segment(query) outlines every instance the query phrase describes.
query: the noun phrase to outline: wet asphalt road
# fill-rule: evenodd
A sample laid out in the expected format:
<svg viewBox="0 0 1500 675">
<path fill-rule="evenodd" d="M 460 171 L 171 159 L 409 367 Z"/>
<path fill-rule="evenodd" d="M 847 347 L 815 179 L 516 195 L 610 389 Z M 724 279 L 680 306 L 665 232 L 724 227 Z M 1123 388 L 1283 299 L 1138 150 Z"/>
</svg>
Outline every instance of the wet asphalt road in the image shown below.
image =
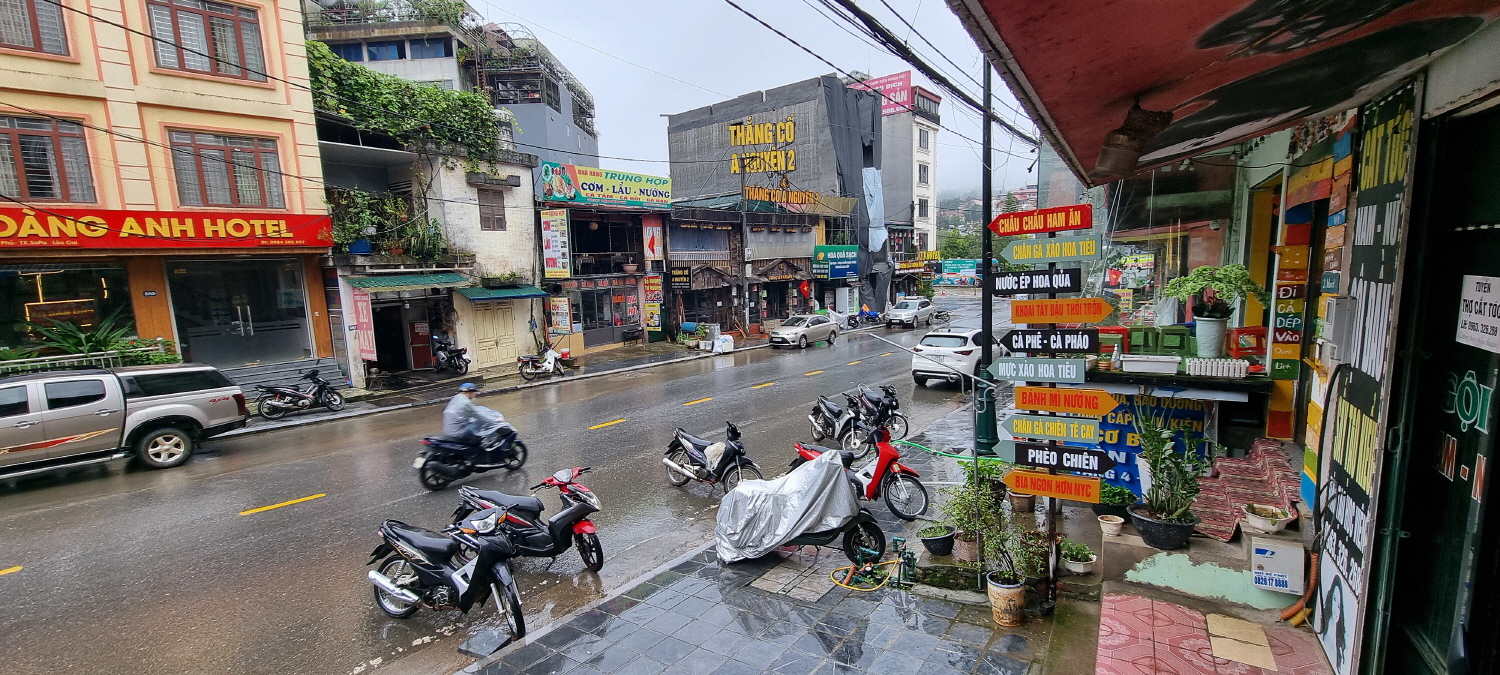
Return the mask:
<svg viewBox="0 0 1500 675">
<path fill-rule="evenodd" d="M 0 671 L 8 673 L 356 673 L 375 665 L 435 672 L 467 663 L 452 650 L 476 625 L 494 621 L 492 605 L 463 614 L 423 610 L 405 621 L 389 619 L 376 608 L 364 576 L 378 523 L 387 517 L 438 529 L 457 505 L 454 490 L 431 494 L 417 484 L 412 467 L 418 437 L 441 430 L 441 407 L 424 407 L 210 442 L 184 467 L 166 471 L 141 470 L 121 462 L 0 483 L 0 570 L 23 567 L 0 578 Z M 519 494 L 559 467 L 593 466 L 585 482 L 601 497 L 605 509 L 594 517 L 608 559 L 601 575 L 587 574 L 572 550 L 552 562 L 526 558 L 518 568 L 528 623 L 537 628 L 708 539 L 719 492 L 704 484 L 673 488 L 665 482 L 660 457 L 674 427 L 721 439 L 726 419 L 741 425 L 748 454 L 773 478 L 790 462 L 792 441 L 808 440 L 806 412 L 818 394 L 834 395 L 859 383 L 896 385 L 915 430 L 959 406 L 962 396 L 953 385 L 936 384 L 914 390 L 907 355 L 872 337 L 878 335 L 910 347 L 927 331 L 876 328 L 802 351 L 764 349 L 485 397 L 478 402 L 505 412 L 531 450 L 523 470 L 474 476 L 463 482 Z M 939 304 L 956 308 L 954 327 L 977 324 L 976 300 L 940 297 Z M 317 495 L 321 497 L 244 516 L 243 511 Z M 557 509 L 556 496 L 541 493 L 550 513 Z"/>
</svg>

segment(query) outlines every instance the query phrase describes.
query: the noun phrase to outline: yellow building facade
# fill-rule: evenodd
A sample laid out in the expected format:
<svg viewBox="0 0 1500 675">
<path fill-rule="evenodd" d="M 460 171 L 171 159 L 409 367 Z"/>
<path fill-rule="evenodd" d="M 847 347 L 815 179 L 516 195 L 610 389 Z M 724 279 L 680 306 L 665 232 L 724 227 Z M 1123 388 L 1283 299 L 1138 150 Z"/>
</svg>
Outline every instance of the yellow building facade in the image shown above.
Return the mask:
<svg viewBox="0 0 1500 675">
<path fill-rule="evenodd" d="M 222 2 L 171 0 L 0 0 L 0 347 L 20 347 L 35 339 L 26 322 L 97 323 L 113 313 L 133 320 L 139 337 L 173 339 L 188 360 L 233 367 L 315 358 L 333 353 L 319 256 L 328 252 L 332 229 L 326 215 L 300 5 L 295 0 Z"/>
</svg>

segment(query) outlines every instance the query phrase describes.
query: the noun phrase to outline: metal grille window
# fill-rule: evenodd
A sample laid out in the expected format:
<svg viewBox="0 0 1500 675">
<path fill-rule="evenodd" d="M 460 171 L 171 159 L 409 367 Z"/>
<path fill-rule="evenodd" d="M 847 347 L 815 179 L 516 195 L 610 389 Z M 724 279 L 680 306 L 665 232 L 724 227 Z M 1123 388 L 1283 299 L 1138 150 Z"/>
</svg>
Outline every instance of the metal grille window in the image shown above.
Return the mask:
<svg viewBox="0 0 1500 675">
<path fill-rule="evenodd" d="M 924 129 L 919 129 L 919 135 L 918 140 L 920 149 L 930 149 L 930 134 L 928 130 Z"/>
<path fill-rule="evenodd" d="M 930 168 L 928 164 L 922 163 L 918 163 L 918 177 L 917 179 L 918 183 L 924 185 L 929 183 L 929 172 Z"/>
<path fill-rule="evenodd" d="M 285 208 L 276 140 L 229 136 L 206 133 L 174 130 L 170 133 L 175 175 L 181 204 L 191 206 L 237 206 L 275 208 Z"/>
<path fill-rule="evenodd" d="M 163 68 L 204 73 L 263 82 L 268 79 L 256 10 L 204 0 L 151 0 L 148 4 L 149 18 L 155 40 L 155 54 L 157 65 Z"/>
<path fill-rule="evenodd" d="M 930 203 L 928 199 L 923 198 L 918 200 L 918 212 L 917 217 L 922 218 L 929 218 L 929 211 Z"/>
<path fill-rule="evenodd" d="M 53 0 L 0 0 L 0 46 L 63 55 L 68 53 L 60 6 Z"/>
<path fill-rule="evenodd" d="M 504 231 L 506 227 L 504 208 L 504 193 L 498 190 L 478 189 L 478 199 L 480 214 L 480 230 L 485 231 Z"/>
<path fill-rule="evenodd" d="M 70 202 L 95 202 L 95 196 L 83 128 L 77 123 L 40 118 L 0 116 L 0 195 L 26 200 Z"/>
</svg>

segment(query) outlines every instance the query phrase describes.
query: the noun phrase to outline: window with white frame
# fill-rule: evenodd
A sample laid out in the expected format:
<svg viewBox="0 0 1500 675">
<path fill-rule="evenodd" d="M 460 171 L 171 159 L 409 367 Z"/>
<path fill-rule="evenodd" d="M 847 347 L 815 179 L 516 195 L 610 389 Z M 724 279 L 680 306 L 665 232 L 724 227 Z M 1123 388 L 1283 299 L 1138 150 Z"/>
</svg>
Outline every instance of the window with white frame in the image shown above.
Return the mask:
<svg viewBox="0 0 1500 675">
<path fill-rule="evenodd" d="M 231 206 L 285 208 L 276 141 L 272 139 L 241 137 L 172 129 L 169 133 L 172 149 L 174 168 L 180 202 L 188 206 Z"/>
<path fill-rule="evenodd" d="M 96 201 L 82 125 L 72 122 L 42 118 L 0 116 L 0 195 L 22 200 L 91 203 Z"/>
<path fill-rule="evenodd" d="M 0 46 L 66 56 L 68 52 L 60 4 L 47 0 L 0 0 Z"/>
<path fill-rule="evenodd" d="M 161 68 L 211 74 L 231 78 L 266 82 L 266 66 L 256 10 L 207 0 L 151 0 L 147 3 L 154 41 L 156 63 Z"/>
<path fill-rule="evenodd" d="M 926 129 L 919 129 L 918 142 L 920 149 L 925 150 L 930 149 L 930 132 Z"/>
<path fill-rule="evenodd" d="M 929 176 L 930 168 L 928 164 L 924 163 L 918 163 L 918 175 L 917 179 L 919 184 L 925 185 L 929 183 Z"/>
<path fill-rule="evenodd" d="M 918 200 L 917 218 L 929 218 L 929 213 L 930 203 L 927 198 L 922 198 Z"/>
</svg>

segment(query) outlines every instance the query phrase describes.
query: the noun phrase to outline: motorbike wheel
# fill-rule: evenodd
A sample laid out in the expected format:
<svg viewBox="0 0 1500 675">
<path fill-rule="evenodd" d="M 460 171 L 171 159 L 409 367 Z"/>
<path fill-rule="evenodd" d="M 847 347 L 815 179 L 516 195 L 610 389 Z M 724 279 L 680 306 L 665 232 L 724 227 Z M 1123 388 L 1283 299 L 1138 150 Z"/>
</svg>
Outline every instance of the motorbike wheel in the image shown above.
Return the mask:
<svg viewBox="0 0 1500 675">
<path fill-rule="evenodd" d="M 420 605 L 415 603 L 409 604 L 387 593 L 378 587 L 373 587 L 376 603 L 384 613 L 394 618 L 403 619 L 409 617 L 419 609 Z M 403 557 L 393 554 L 382 563 L 378 571 L 382 574 L 393 579 L 412 573 L 412 565 Z"/>
<path fill-rule="evenodd" d="M 505 620 L 515 639 L 519 640 L 526 635 L 526 628 L 520 598 L 513 582 L 500 589 L 499 603 L 504 616 L 500 617 Z"/>
<path fill-rule="evenodd" d="M 892 440 L 904 439 L 909 432 L 909 422 L 903 415 L 893 415 L 886 426 L 891 435 Z"/>
<path fill-rule="evenodd" d="M 680 487 L 688 483 L 693 476 L 681 474 L 670 467 L 664 466 L 668 482 L 673 486 Z M 690 463 L 685 452 L 678 450 L 667 455 L 667 459 L 680 466 L 684 466 Z"/>
<path fill-rule="evenodd" d="M 604 556 L 601 544 L 596 534 L 592 533 L 574 534 L 575 543 L 585 566 L 588 571 L 597 573 L 601 570 L 604 563 Z"/>
<path fill-rule="evenodd" d="M 269 403 L 274 397 L 271 395 L 263 395 L 256 399 L 258 414 L 267 421 L 280 419 L 287 414 L 287 409 L 269 405 Z"/>
<path fill-rule="evenodd" d="M 330 391 L 325 394 L 323 401 L 326 408 L 331 411 L 336 412 L 343 410 L 345 406 L 346 402 L 343 396 L 337 392 Z"/>
<path fill-rule="evenodd" d="M 820 441 L 824 439 L 826 435 L 824 433 L 821 425 L 814 421 L 810 421 L 811 435 L 814 441 Z"/>
<path fill-rule="evenodd" d="M 452 362 L 451 365 L 455 373 L 461 376 L 468 373 L 470 364 L 467 358 L 460 357 Z"/>
<path fill-rule="evenodd" d="M 523 380 L 530 382 L 536 379 L 538 375 L 536 371 L 531 369 L 526 365 L 522 364 L 519 369 L 519 373 Z"/>
<path fill-rule="evenodd" d="M 566 374 L 563 366 L 560 361 L 559 361 L 554 364 L 553 373 L 551 373 L 555 376 L 563 376 Z"/>
<path fill-rule="evenodd" d="M 928 506 L 928 496 L 924 487 L 916 478 L 908 474 L 891 474 L 882 487 L 885 501 L 892 514 L 904 520 L 911 521 L 924 514 Z"/>
<path fill-rule="evenodd" d="M 884 554 L 886 546 L 886 540 L 884 534 L 874 522 L 860 522 L 853 528 L 845 532 L 843 540 L 843 549 L 847 558 L 856 565 L 879 560 Z M 865 551 L 874 552 L 873 556 Z"/>
<path fill-rule="evenodd" d="M 512 455 L 504 464 L 505 468 L 511 471 L 520 469 L 526 462 L 528 455 L 528 451 L 526 446 L 522 441 L 516 440 L 511 448 Z"/>
<path fill-rule="evenodd" d="M 757 468 L 745 465 L 737 465 L 727 471 L 722 481 L 721 480 L 726 495 L 730 492 L 744 479 L 752 477 L 757 480 L 764 480 L 763 476 Z"/>
<path fill-rule="evenodd" d="M 843 450 L 853 453 L 861 452 L 869 437 L 864 432 L 857 429 L 849 429 L 840 440 L 841 446 Z"/>
<path fill-rule="evenodd" d="M 423 487 L 431 491 L 440 491 L 444 489 L 451 483 L 450 479 L 432 469 L 425 463 L 419 470 L 419 481 Z"/>
</svg>

